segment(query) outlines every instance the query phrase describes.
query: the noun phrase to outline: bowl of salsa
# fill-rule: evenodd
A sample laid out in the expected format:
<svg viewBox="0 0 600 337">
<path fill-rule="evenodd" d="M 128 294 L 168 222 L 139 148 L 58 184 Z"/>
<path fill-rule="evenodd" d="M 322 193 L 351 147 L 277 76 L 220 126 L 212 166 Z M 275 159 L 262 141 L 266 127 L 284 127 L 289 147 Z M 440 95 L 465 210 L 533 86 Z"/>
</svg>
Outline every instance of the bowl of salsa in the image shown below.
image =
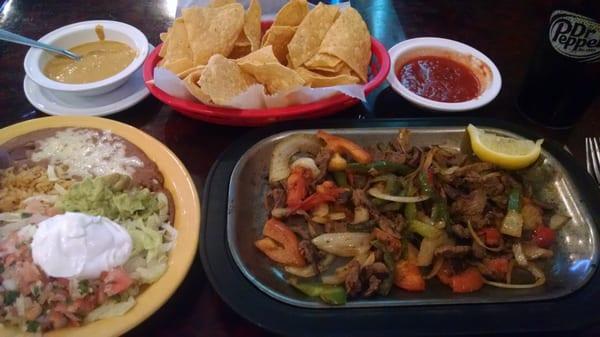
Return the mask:
<svg viewBox="0 0 600 337">
<path fill-rule="evenodd" d="M 462 111 L 475 109 L 487 104 L 495 98 L 501 89 L 501 76 L 496 66 L 489 58 L 479 51 L 465 44 L 453 40 L 438 38 L 426 37 L 406 40 L 394 46 L 388 51 L 392 64 L 387 79 L 393 89 L 410 102 L 418 106 L 433 110 L 444 111 Z"/>
</svg>

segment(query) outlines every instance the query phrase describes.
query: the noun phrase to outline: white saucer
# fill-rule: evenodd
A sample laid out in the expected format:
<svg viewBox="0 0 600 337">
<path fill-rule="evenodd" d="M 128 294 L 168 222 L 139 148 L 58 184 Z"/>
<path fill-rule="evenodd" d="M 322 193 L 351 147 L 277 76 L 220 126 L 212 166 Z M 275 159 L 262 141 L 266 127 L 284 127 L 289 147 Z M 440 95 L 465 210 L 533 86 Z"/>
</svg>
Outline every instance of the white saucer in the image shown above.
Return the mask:
<svg viewBox="0 0 600 337">
<path fill-rule="evenodd" d="M 72 116 L 104 116 L 116 113 L 124 110 L 136 104 L 149 95 L 149 91 L 145 85 L 143 78 L 143 66 L 134 72 L 126 83 L 112 91 L 98 96 L 80 96 L 53 91 L 40 86 L 26 75 L 23 84 L 25 94 L 30 103 L 37 109 L 43 112 L 51 115 Z M 154 47 L 149 44 L 149 54 Z"/>
</svg>

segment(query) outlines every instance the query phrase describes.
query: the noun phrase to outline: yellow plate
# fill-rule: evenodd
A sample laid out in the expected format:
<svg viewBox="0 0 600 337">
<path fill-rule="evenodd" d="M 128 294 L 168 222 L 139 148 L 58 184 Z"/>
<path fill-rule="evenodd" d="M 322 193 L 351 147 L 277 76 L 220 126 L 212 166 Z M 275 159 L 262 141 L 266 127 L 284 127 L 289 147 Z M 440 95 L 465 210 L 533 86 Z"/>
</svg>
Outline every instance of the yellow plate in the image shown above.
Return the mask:
<svg viewBox="0 0 600 337">
<path fill-rule="evenodd" d="M 151 160 L 155 162 L 164 177 L 164 185 L 171 192 L 175 205 L 175 222 L 174 226 L 178 231 L 178 236 L 176 244 L 169 256 L 169 265 L 167 271 L 158 281 L 151 285 L 136 298 L 137 304 L 123 316 L 105 319 L 74 328 L 64 328 L 43 334 L 48 337 L 79 336 L 94 337 L 118 336 L 133 328 L 150 316 L 166 302 L 184 279 L 196 255 L 198 242 L 200 222 L 200 201 L 194 184 L 187 170 L 177 157 L 164 145 L 159 141 L 138 129 L 122 123 L 97 117 L 74 117 L 59 116 L 34 119 L 0 129 L 0 144 L 20 135 L 45 128 L 66 127 L 83 127 L 109 130 L 139 147 Z M 23 333 L 13 328 L 0 327 L 0 336 L 15 336 Z"/>
</svg>

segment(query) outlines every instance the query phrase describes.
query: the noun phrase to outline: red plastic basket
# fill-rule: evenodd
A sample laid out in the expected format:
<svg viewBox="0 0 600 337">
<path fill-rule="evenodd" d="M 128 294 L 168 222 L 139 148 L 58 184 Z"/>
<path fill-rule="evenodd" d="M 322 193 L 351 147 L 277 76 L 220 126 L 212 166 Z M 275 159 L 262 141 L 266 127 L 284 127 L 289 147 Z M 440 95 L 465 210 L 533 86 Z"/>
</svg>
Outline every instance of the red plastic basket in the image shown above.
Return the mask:
<svg viewBox="0 0 600 337">
<path fill-rule="evenodd" d="M 196 101 L 186 100 L 174 97 L 156 87 L 151 80 L 153 80 L 154 69 L 160 58 L 158 54 L 163 44 L 159 44 L 148 56 L 143 67 L 144 80 L 151 94 L 161 101 L 175 110 L 189 117 L 217 124 L 239 126 L 260 126 L 283 120 L 315 118 L 330 115 L 357 104 L 359 100 L 342 94 L 338 94 L 316 102 L 279 108 L 261 109 L 240 109 L 210 106 Z M 369 80 L 365 85 L 365 94 L 368 94 L 380 85 L 385 80 L 390 69 L 390 59 L 386 49 L 379 41 L 371 37 L 371 46 L 373 57 L 370 66 Z M 263 22 L 263 28 L 269 26 L 271 22 Z"/>
</svg>

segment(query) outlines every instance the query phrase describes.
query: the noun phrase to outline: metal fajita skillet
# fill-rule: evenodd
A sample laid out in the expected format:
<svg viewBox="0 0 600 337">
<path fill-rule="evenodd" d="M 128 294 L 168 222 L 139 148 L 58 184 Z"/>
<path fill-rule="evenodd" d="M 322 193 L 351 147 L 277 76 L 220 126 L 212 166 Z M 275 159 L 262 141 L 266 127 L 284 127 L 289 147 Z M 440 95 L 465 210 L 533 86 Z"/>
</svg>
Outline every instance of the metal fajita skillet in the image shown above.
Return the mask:
<svg viewBox="0 0 600 337">
<path fill-rule="evenodd" d="M 263 158 L 277 140 L 291 131 L 324 129 L 368 142 L 390 138 L 401 127 L 412 129 L 417 146 L 428 138 L 432 145 L 447 141 L 455 144 L 468 123 L 514 136 L 535 139 L 540 137 L 516 125 L 493 119 L 442 118 L 438 119 L 422 119 L 345 121 L 341 120 L 297 122 L 253 131 L 242 137 L 222 154 L 211 170 L 204 192 L 204 219 L 201 235 L 201 257 L 208 277 L 216 291 L 238 313 L 263 328 L 287 335 L 309 336 L 384 335 L 448 335 L 527 332 L 574 331 L 600 322 L 595 306 L 600 298 L 600 277 L 597 272 L 598 244 L 596 219 L 599 219 L 600 192 L 585 171 L 559 144 L 546 140 L 543 146 L 543 154 L 559 173 L 556 183 L 562 199 L 573 218 L 572 228 L 559 235 L 556 258 L 547 270 L 548 283 L 543 287 L 519 291 L 486 287 L 479 292 L 470 294 L 453 294 L 447 289 L 433 285 L 425 293 L 415 294 L 395 290 L 389 298 L 376 298 L 354 301 L 342 307 L 333 307 L 316 302 L 301 295 L 284 282 L 281 275 L 255 250 L 250 249 L 266 217 L 261 205 L 266 173 L 260 170 L 269 157 Z"/>
</svg>

